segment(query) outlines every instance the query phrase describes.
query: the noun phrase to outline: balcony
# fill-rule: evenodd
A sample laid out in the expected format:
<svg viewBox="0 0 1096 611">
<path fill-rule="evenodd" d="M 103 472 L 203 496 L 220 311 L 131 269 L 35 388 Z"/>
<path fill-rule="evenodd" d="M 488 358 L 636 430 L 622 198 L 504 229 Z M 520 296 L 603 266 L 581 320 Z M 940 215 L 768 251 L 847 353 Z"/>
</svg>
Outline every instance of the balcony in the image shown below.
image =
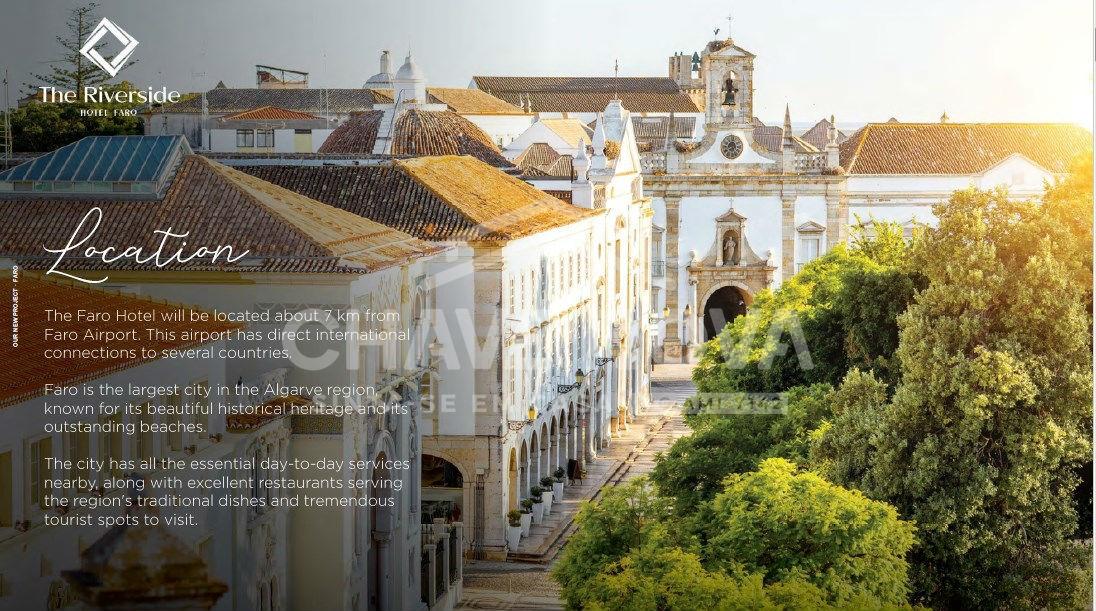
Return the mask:
<svg viewBox="0 0 1096 611">
<path fill-rule="evenodd" d="M 652 260 L 651 265 L 651 274 L 652 278 L 664 278 L 666 270 L 666 264 L 665 260 Z"/>
</svg>

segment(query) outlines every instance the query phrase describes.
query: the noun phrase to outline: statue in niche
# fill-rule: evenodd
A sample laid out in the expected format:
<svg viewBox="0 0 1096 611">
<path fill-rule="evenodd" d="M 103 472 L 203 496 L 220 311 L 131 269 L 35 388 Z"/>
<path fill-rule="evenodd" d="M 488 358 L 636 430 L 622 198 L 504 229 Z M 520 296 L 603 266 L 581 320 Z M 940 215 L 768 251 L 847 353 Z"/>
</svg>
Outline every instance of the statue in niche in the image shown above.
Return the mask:
<svg viewBox="0 0 1096 611">
<path fill-rule="evenodd" d="M 728 266 L 733 265 L 737 265 L 739 261 L 738 243 L 733 232 L 729 231 L 724 235 L 723 246 L 723 252 L 722 254 L 723 264 Z"/>
</svg>

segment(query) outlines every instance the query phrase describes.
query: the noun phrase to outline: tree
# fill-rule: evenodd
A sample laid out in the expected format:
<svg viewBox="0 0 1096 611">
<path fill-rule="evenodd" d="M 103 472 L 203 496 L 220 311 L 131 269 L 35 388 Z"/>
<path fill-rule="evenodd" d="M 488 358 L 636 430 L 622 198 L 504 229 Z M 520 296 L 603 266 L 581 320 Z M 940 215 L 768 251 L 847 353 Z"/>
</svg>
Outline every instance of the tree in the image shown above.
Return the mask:
<svg viewBox="0 0 1096 611">
<path fill-rule="evenodd" d="M 1087 190 L 1073 181 L 1049 190 L 1042 203 L 1011 201 L 1005 192 L 961 191 L 935 210 L 940 226 L 926 233 L 913 250 L 913 262 L 929 282 L 899 320 L 898 360 L 902 376 L 890 399 L 885 384 L 869 373 L 850 372 L 834 399 L 834 419 L 815 449 L 834 481 L 895 505 L 904 517 L 917 523 L 921 541 L 912 555 L 914 585 L 919 598 L 942 608 L 1055 608 L 1069 605 L 1081 583 L 1076 569 L 1084 565 L 1084 550 L 1067 539 L 1077 528 L 1073 495 L 1078 485 L 1077 468 L 1091 452 L 1091 270 L 1091 168 Z"/>
<path fill-rule="evenodd" d="M 784 459 L 772 458 L 763 461 L 756 472 L 730 476 L 724 490 L 714 499 L 712 519 L 707 525 L 709 535 L 700 555 L 708 570 L 718 568 L 729 574 L 763 574 L 765 583 L 802 580 L 820 589 L 829 603 L 842 604 L 862 595 L 887 604 L 905 604 L 908 590 L 906 553 L 914 543 L 914 525 L 899 519 L 893 507 L 830 483 L 814 473 L 798 471 L 794 464 Z"/>
<path fill-rule="evenodd" d="M 59 59 L 50 63 L 50 71 L 46 74 L 34 74 L 34 79 L 42 83 L 61 89 L 75 91 L 80 95 L 84 87 L 98 85 L 108 81 L 113 77 L 85 57 L 80 50 L 100 20 L 96 12 L 99 5 L 95 2 L 72 9 L 66 24 L 68 31 L 68 36 L 57 36 L 56 40 L 62 49 Z M 101 52 L 108 44 L 109 40 L 103 40 L 93 48 Z M 38 91 L 38 86 L 27 84 L 33 93 Z M 138 62 L 129 61 L 123 70 Z"/>
<path fill-rule="evenodd" d="M 804 466 L 809 458 L 812 433 L 830 416 L 829 395 L 832 389 L 826 383 L 808 387 L 795 387 L 787 393 L 785 414 L 725 414 L 688 416 L 688 422 L 693 430 L 692 434 L 678 439 L 666 454 L 658 454 L 651 478 L 662 496 L 673 498 L 679 515 L 686 515 L 712 499 L 722 490 L 726 476 L 753 471 L 764 458 L 782 457 Z"/>
<path fill-rule="evenodd" d="M 119 105 L 91 105 L 79 103 L 65 104 L 32 103 L 15 110 L 11 115 L 14 150 L 28 152 L 44 152 L 58 148 L 87 136 L 107 135 L 142 134 L 143 130 L 141 119 L 125 111 L 126 107 Z M 85 112 L 90 109 L 101 109 L 106 116 Z M 121 83 L 115 87 L 127 87 L 128 83 Z M 115 114 L 114 109 L 119 109 L 121 114 Z"/>
<path fill-rule="evenodd" d="M 906 309 L 921 281 L 916 269 L 908 264 L 907 248 L 899 226 L 876 222 L 876 236 L 857 236 L 851 249 L 841 245 L 812 262 L 774 292 L 760 292 L 748 312 L 723 329 L 717 338 L 704 345 L 693 377 L 700 392 L 781 392 L 795 386 L 823 383 L 837 385 L 852 366 L 874 371 L 886 379 L 895 378 L 891 358 L 897 346 L 896 315 Z"/>
<path fill-rule="evenodd" d="M 591 597 L 591 583 L 600 572 L 620 560 L 632 550 L 648 542 L 658 527 L 668 522 L 672 517 L 671 503 L 667 500 L 659 497 L 645 479 L 640 478 L 626 484 L 610 488 L 599 502 L 587 504 L 580 510 L 575 519 L 577 529 L 569 540 L 551 574 L 562 587 L 562 598 L 573 608 L 581 608 L 584 601 Z"/>
<path fill-rule="evenodd" d="M 890 537 L 871 511 L 887 507 L 825 483 L 815 476 L 810 476 L 841 498 L 854 498 L 856 503 L 819 503 L 819 512 L 832 511 L 827 531 L 801 528 L 806 522 L 794 510 L 821 499 L 816 486 L 793 486 L 781 493 L 754 485 L 751 491 L 775 504 L 785 503 L 790 509 L 780 516 L 766 512 L 783 538 L 770 541 L 776 549 L 800 532 L 797 551 L 790 543 L 776 559 L 803 554 L 800 570 L 782 571 L 774 564 L 725 561 L 726 550 L 699 545 L 670 513 L 668 502 L 659 498 L 642 478 L 609 490 L 602 501 L 586 505 L 579 513 L 578 528 L 551 574 L 563 586 L 563 596 L 570 609 L 648 611 L 710 609 L 757 609 L 786 610 L 907 608 L 903 601 L 894 602 L 874 595 L 873 590 L 886 590 L 889 574 L 879 580 L 873 569 L 893 557 L 900 557 L 909 546 L 900 536 Z M 871 558 L 845 558 L 828 566 L 814 561 L 824 555 L 816 550 L 830 546 L 862 551 Z M 836 594 L 833 574 L 846 567 L 864 572 L 864 579 Z M 721 532 L 743 518 L 727 505 L 724 512 L 711 514 L 713 533 Z M 789 462 L 777 461 L 772 463 L 794 471 Z M 738 492 L 730 485 L 724 493 L 729 498 Z M 766 473 L 775 468 L 766 461 L 762 468 Z M 756 472 L 744 478 L 766 477 Z M 705 562 L 706 557 L 718 558 L 718 562 Z M 861 505 L 869 507 L 870 511 L 859 511 Z M 811 524 L 823 524 L 818 518 Z"/>
</svg>

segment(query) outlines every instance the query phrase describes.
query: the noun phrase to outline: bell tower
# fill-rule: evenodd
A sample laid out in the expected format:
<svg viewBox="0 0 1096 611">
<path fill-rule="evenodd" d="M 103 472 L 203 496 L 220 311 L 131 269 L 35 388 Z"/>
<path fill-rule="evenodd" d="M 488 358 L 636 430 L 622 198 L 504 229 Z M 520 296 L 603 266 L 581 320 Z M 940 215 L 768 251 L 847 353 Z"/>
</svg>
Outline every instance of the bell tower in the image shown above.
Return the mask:
<svg viewBox="0 0 1096 611">
<path fill-rule="evenodd" d="M 753 116 L 753 64 L 755 55 L 736 45 L 731 38 L 710 41 L 702 54 L 702 72 L 704 76 L 707 102 L 706 107 L 706 121 L 709 126 L 718 125 L 752 125 Z"/>
</svg>

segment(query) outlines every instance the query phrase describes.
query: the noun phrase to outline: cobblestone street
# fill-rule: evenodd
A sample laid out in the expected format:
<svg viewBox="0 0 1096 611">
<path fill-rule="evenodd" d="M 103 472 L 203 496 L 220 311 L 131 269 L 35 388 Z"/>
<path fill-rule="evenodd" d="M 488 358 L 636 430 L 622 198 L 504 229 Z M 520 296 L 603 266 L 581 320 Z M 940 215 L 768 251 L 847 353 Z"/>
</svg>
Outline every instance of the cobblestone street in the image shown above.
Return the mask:
<svg viewBox="0 0 1096 611">
<path fill-rule="evenodd" d="M 602 452 L 588 468 L 589 472 L 601 474 L 599 488 L 583 496 L 597 498 L 605 486 L 611 486 L 648 473 L 653 469 L 656 454 L 667 450 L 676 439 L 689 433 L 681 414 L 682 402 L 694 393 L 691 377 L 692 365 L 657 365 L 653 373 L 651 391 L 652 405 Z M 466 560 L 464 568 L 464 593 L 459 609 L 517 609 L 533 611 L 563 609 L 558 586 L 547 573 L 572 530 L 570 520 L 581 502 L 577 498 L 561 511 L 560 535 L 557 542 L 549 545 L 542 562 L 491 562 Z"/>
</svg>

